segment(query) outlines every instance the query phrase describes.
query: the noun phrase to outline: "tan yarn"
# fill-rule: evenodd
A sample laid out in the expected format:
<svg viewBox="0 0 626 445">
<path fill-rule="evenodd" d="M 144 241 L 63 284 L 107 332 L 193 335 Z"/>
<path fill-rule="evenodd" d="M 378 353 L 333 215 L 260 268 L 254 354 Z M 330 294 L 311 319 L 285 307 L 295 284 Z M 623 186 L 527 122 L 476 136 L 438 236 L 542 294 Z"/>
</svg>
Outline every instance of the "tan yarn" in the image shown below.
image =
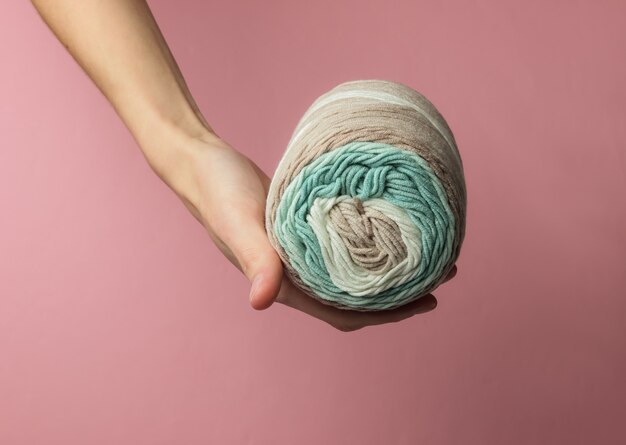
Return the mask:
<svg viewBox="0 0 626 445">
<path fill-rule="evenodd" d="M 351 202 L 342 202 L 333 207 L 330 211 L 331 220 L 335 229 L 343 239 L 354 262 L 364 268 L 375 272 L 386 265 L 394 266 L 407 256 L 405 243 L 403 243 L 399 227 L 392 219 L 376 209 L 370 208 L 365 209 L 358 198 L 354 198 Z"/>
<path fill-rule="evenodd" d="M 276 212 L 287 187 L 307 165 L 324 154 L 353 142 L 377 142 L 387 144 L 416 154 L 426 160 L 442 186 L 456 222 L 452 258 L 436 281 L 430 285 L 428 291 L 437 287 L 452 267 L 459 254 L 465 233 L 466 203 L 466 190 L 462 163 L 452 132 L 439 112 L 424 96 L 404 84 L 381 80 L 358 80 L 341 84 L 319 97 L 306 112 L 296 127 L 283 158 L 277 168 L 267 197 L 266 225 L 270 241 L 282 259 L 286 272 L 294 283 L 308 294 L 324 303 L 345 308 L 368 310 L 327 301 L 301 279 L 300 274 L 292 265 L 288 254 L 273 230 L 276 219 Z M 329 215 L 333 228 L 341 237 L 354 263 L 360 267 L 373 272 L 398 265 L 408 255 L 397 222 L 374 208 L 365 208 L 357 198 L 337 204 L 330 210 Z"/>
</svg>

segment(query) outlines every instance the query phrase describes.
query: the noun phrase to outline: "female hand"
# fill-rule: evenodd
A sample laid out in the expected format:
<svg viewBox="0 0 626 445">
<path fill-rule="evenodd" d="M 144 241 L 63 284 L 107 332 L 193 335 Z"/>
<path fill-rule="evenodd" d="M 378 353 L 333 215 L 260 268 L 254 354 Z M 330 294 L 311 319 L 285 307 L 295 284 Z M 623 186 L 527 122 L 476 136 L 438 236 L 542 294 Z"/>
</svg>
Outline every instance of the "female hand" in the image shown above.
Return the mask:
<svg viewBox="0 0 626 445">
<path fill-rule="evenodd" d="M 284 275 L 280 259 L 270 243 L 264 228 L 265 205 L 270 179 L 254 162 L 233 148 L 225 141 L 214 135 L 207 135 L 201 140 L 190 141 L 196 157 L 192 164 L 193 193 L 179 193 L 194 216 L 204 225 L 213 241 L 228 259 L 245 274 L 252 284 L 250 302 L 253 308 L 260 310 L 268 308 L 275 301 L 315 317 L 342 331 L 352 331 L 366 326 L 400 321 L 416 314 L 430 311 L 436 307 L 437 300 L 430 294 L 400 308 L 379 312 L 364 312 L 340 309 L 322 303 L 303 293 Z M 446 280 L 455 276 L 456 265 Z"/>
<path fill-rule="evenodd" d="M 377 313 L 367 313 L 336 309 L 305 295 L 283 276 L 281 261 L 269 242 L 264 227 L 264 208 L 270 180 L 252 161 L 234 149 L 215 133 L 200 111 L 166 42 L 145 0 L 80 0 L 32 0 L 41 17 L 110 102 L 139 145 L 146 159 L 154 170 L 183 201 L 192 213 L 204 226 L 215 243 L 228 259 L 246 274 L 252 283 L 251 304 L 255 309 L 265 309 L 276 301 L 320 319 L 343 331 L 355 330 L 370 325 L 398 321 L 413 315 L 433 309 L 436 305 L 435 297 L 429 295 L 398 309 Z"/>
</svg>

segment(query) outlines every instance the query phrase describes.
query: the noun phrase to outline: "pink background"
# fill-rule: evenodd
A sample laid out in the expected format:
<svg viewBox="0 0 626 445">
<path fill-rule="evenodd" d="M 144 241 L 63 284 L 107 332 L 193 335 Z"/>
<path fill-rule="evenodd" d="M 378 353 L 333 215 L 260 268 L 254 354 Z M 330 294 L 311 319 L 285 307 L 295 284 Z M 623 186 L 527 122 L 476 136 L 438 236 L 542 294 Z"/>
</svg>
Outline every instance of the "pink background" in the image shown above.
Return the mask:
<svg viewBox="0 0 626 445">
<path fill-rule="evenodd" d="M 469 197 L 468 231 L 456 278 L 435 292 L 440 304 L 435 311 L 403 322 L 346 334 L 279 304 L 262 313 L 248 306 L 248 282 L 220 254 L 185 208 L 151 171 L 130 136 L 107 103 L 26 2 L 4 2 L 0 16 L 0 390 L 0 444 L 64 444 L 626 444 L 626 32 L 626 3 L 619 1 L 446 2 L 330 1 L 216 2 L 152 1 L 154 12 L 208 120 L 227 140 L 272 172 L 298 119 L 315 97 L 340 82 L 362 78 L 386 78 L 408 83 L 428 96 L 446 116 L 456 136 L 465 163 Z"/>
</svg>

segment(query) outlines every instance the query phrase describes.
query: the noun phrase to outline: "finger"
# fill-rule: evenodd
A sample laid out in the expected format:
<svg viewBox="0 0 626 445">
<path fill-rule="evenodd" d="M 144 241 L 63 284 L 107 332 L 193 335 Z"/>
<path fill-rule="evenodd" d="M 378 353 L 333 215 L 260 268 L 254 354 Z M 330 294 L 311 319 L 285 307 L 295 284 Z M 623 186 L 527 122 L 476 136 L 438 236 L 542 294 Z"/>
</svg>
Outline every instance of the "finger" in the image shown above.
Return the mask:
<svg viewBox="0 0 626 445">
<path fill-rule="evenodd" d="M 276 298 L 280 289 L 283 275 L 282 266 L 280 259 L 270 243 L 264 228 L 262 215 L 252 215 L 246 216 L 238 213 L 237 218 L 233 218 L 228 224 L 228 228 L 223 231 L 222 238 L 237 259 L 242 271 L 251 282 L 251 288 L 249 297 L 251 306 L 255 309 L 260 310 L 270 307 Z"/>
<path fill-rule="evenodd" d="M 457 267 L 455 264 L 453 267 L 446 277 L 442 282 L 442 284 L 448 281 L 449 281 L 456 276 L 457 272 Z"/>
<path fill-rule="evenodd" d="M 334 327 L 344 331 L 352 331 L 370 325 L 401 321 L 415 315 L 433 310 L 437 305 L 437 301 L 433 295 L 429 294 L 415 301 L 396 309 L 377 312 L 365 312 L 341 309 L 323 303 L 305 294 L 294 286 L 285 276 L 277 301 L 290 307 L 326 322 Z"/>
<path fill-rule="evenodd" d="M 397 322 L 404 320 L 418 314 L 422 314 L 434 310 L 437 306 L 437 300 L 432 294 L 428 294 L 412 302 L 395 309 L 382 311 L 370 312 L 365 312 L 360 314 L 356 314 L 357 327 L 362 327 Z"/>
</svg>

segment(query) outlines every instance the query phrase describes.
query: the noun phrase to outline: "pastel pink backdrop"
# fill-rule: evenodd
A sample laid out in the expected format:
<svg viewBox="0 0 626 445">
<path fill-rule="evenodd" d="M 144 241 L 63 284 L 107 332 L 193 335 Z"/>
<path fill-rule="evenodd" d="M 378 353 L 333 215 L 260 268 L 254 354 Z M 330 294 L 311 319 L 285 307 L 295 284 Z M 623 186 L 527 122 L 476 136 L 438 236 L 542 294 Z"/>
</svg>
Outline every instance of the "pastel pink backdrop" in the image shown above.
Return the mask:
<svg viewBox="0 0 626 445">
<path fill-rule="evenodd" d="M 446 116 L 456 136 L 465 164 L 469 196 L 467 235 L 456 278 L 435 292 L 440 304 L 435 311 L 403 322 L 346 334 L 279 304 L 262 313 L 249 308 L 247 282 L 218 252 L 200 226 L 153 173 L 109 105 L 48 30 L 28 2 L 4 2 L 0 16 L 0 355 L 0 442 L 4 445 L 64 444 L 626 444 L 626 327 L 626 6 L 625 2 L 379 1 L 167 2 L 151 1 L 154 12 L 208 121 L 230 142 L 272 173 L 300 115 L 318 95 L 344 80 L 380 77 L 405 82 L 427 95 Z"/>
</svg>

